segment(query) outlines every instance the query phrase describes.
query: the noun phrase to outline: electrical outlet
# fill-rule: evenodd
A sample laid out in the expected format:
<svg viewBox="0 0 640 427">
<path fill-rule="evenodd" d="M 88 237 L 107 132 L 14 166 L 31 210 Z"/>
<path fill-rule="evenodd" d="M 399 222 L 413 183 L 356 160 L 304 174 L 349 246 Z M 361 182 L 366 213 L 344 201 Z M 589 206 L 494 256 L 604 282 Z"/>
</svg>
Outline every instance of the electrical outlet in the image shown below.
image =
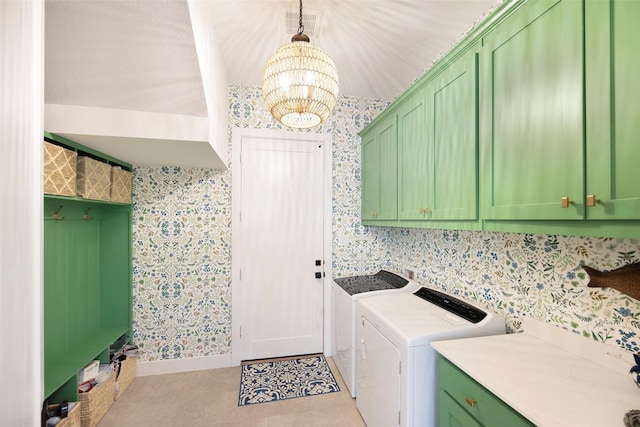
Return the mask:
<svg viewBox="0 0 640 427">
<path fill-rule="evenodd" d="M 403 272 L 404 276 L 410 280 L 414 280 L 415 276 L 415 272 L 413 269 L 405 267 Z"/>
</svg>

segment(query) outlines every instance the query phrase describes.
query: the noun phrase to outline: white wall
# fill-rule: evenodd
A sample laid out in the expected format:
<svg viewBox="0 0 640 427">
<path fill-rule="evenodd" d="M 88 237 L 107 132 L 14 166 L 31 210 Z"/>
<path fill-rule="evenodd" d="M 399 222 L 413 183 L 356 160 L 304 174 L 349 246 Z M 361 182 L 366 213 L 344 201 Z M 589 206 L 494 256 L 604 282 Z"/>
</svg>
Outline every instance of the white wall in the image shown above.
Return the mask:
<svg viewBox="0 0 640 427">
<path fill-rule="evenodd" d="M 42 153 L 43 115 L 44 1 L 5 1 L 0 3 L 0 309 L 0 425 L 16 427 L 39 425 L 41 402 L 43 398 L 42 334 Z"/>
</svg>

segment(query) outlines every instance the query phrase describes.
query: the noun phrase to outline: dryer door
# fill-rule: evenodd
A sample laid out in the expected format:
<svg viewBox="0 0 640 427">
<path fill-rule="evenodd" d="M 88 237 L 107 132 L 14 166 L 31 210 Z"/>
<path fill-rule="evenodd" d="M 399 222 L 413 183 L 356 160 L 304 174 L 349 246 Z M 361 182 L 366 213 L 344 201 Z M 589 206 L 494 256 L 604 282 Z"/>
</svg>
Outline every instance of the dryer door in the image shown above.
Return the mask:
<svg viewBox="0 0 640 427">
<path fill-rule="evenodd" d="M 401 356 L 397 348 L 386 338 L 365 318 L 361 317 L 358 322 L 357 391 L 356 405 L 368 427 L 381 427 L 398 426 L 400 422 L 400 368 Z"/>
</svg>

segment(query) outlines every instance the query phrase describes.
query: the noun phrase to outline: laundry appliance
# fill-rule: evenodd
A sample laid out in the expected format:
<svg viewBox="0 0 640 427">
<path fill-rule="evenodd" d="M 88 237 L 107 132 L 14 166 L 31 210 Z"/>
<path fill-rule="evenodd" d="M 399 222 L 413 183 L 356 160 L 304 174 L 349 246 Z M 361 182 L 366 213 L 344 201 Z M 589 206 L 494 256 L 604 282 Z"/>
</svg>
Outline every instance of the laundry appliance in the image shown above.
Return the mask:
<svg viewBox="0 0 640 427">
<path fill-rule="evenodd" d="M 356 396 L 355 378 L 356 324 L 355 311 L 356 301 L 363 298 L 374 296 L 383 296 L 395 293 L 412 292 L 420 288 L 419 284 L 400 275 L 385 270 L 381 270 L 371 275 L 361 275 L 334 279 L 332 293 L 334 313 L 333 324 L 333 332 L 335 353 L 334 361 L 352 397 Z"/>
<path fill-rule="evenodd" d="M 435 341 L 478 336 L 504 334 L 506 330 L 504 320 L 490 311 L 437 290 L 421 286 L 417 291 L 364 298 L 357 301 L 356 311 L 357 329 L 356 386 L 357 390 L 356 405 L 368 427 L 388 427 L 392 426 L 413 427 L 437 427 L 437 399 L 438 393 L 437 356 L 430 343 Z"/>
</svg>

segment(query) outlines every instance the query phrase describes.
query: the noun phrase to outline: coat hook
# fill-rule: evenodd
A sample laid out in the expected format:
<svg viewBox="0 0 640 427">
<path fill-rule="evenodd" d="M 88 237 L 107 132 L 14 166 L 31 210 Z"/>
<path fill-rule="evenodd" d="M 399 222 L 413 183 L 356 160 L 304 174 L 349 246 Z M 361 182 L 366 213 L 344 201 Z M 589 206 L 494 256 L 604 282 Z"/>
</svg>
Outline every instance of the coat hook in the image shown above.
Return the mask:
<svg viewBox="0 0 640 427">
<path fill-rule="evenodd" d="M 88 207 L 84 213 L 83 216 L 83 220 L 93 220 L 93 217 L 88 218 L 88 214 L 91 209 L 91 207 Z"/>
<path fill-rule="evenodd" d="M 54 212 L 53 217 L 54 220 L 63 220 L 66 218 L 64 217 L 60 217 L 59 213 L 63 207 L 61 204 L 58 209 Z"/>
</svg>

